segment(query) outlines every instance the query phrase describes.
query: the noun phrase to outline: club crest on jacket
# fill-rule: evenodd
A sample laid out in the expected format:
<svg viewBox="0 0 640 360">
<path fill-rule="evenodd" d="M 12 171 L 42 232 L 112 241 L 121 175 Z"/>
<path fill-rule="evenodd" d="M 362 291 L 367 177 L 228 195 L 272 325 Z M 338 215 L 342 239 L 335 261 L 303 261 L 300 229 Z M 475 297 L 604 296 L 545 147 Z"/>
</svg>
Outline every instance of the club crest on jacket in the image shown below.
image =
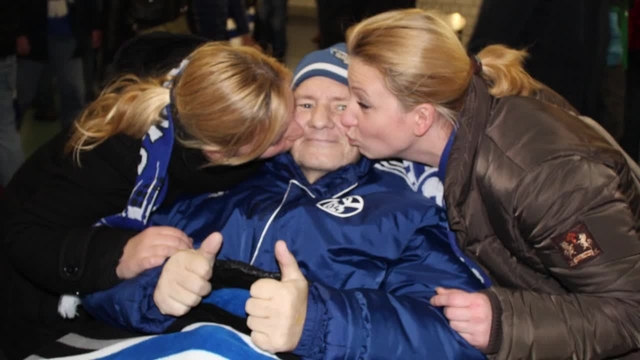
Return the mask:
<svg viewBox="0 0 640 360">
<path fill-rule="evenodd" d="M 583 262 L 596 257 L 603 252 L 602 250 L 584 224 L 580 223 L 565 233 L 551 239 L 561 252 L 563 257 L 569 266 L 570 267 L 576 266 Z"/>
<path fill-rule="evenodd" d="M 330 214 L 335 216 L 344 218 L 349 217 L 355 215 L 359 213 L 363 210 L 364 206 L 364 201 L 362 197 L 358 196 L 350 196 L 340 199 L 328 199 L 318 202 L 316 206 Z"/>
</svg>

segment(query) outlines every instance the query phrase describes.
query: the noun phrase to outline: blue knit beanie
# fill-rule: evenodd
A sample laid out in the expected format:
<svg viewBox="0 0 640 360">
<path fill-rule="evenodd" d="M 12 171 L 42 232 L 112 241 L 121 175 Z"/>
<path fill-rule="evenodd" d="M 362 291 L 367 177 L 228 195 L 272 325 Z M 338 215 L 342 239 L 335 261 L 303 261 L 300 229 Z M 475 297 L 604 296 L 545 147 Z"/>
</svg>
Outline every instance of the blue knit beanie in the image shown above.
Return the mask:
<svg viewBox="0 0 640 360">
<path fill-rule="evenodd" d="M 348 57 L 345 43 L 339 43 L 328 48 L 312 52 L 305 56 L 296 67 L 292 84 L 292 88 L 295 89 L 304 81 L 312 77 L 319 76 L 323 76 L 334 80 L 348 86 L 347 72 L 348 68 Z"/>
</svg>

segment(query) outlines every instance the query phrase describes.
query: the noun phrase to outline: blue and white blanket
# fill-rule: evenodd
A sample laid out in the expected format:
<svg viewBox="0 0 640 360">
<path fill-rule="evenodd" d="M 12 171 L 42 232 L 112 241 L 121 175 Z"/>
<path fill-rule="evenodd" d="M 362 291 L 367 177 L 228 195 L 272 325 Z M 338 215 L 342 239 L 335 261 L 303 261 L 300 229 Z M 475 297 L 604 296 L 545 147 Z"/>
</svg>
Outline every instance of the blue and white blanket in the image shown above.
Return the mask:
<svg viewBox="0 0 640 360">
<path fill-rule="evenodd" d="M 101 349 L 74 356 L 60 357 L 54 358 L 67 360 L 112 359 L 227 359 L 237 359 L 258 360 L 279 359 L 274 355 L 260 350 L 252 343 L 250 337 L 231 328 L 223 325 L 212 323 L 196 323 L 186 327 L 180 332 L 168 334 L 149 336 L 144 336 L 115 341 L 89 339 L 78 335 L 68 335 L 59 340 L 68 346 L 79 349 L 84 348 L 99 347 L 101 343 L 106 346 Z M 44 359 L 47 357 L 37 356 L 30 356 L 27 360 Z"/>
</svg>

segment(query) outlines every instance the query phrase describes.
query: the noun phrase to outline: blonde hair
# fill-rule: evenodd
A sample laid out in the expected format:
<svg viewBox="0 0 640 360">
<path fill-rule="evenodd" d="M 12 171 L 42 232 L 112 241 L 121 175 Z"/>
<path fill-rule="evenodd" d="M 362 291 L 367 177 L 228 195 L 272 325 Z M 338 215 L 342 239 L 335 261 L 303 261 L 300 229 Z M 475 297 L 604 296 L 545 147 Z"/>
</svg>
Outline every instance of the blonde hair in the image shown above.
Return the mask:
<svg viewBox="0 0 640 360">
<path fill-rule="evenodd" d="M 179 136 L 178 140 L 185 147 L 218 152 L 221 159 L 210 160 L 211 164 L 238 165 L 257 158 L 283 133 L 286 128 L 291 98 L 289 87 L 291 72 L 273 58 L 267 56 L 252 48 L 234 48 L 227 44 L 211 42 L 201 46 L 189 56 L 189 62 L 181 73 L 173 81 L 173 103 L 178 115 L 173 119 L 186 136 Z M 128 74 L 107 87 L 101 94 L 79 117 L 66 148 L 67 152 L 73 152 L 77 162 L 81 152 L 91 150 L 112 136 L 120 133 L 137 138 L 142 138 L 152 126 L 161 121 L 160 114 L 170 101 L 170 90 L 161 86 L 169 77 L 143 79 Z M 240 148 L 248 145 L 252 148 L 245 154 L 237 154 Z"/>
<path fill-rule="evenodd" d="M 347 33 L 347 44 L 349 55 L 362 61 L 380 71 L 390 92 L 396 96 L 407 111 L 423 103 L 431 103 L 448 122 L 455 126 L 457 114 L 463 105 L 465 96 L 474 74 L 472 61 L 451 27 L 445 21 L 439 13 L 417 9 L 386 12 L 367 19 L 353 26 Z M 500 45 L 493 45 L 487 47 L 478 54 L 482 64 L 482 77 L 487 81 L 492 95 L 498 97 L 513 95 L 527 95 L 543 86 L 523 70 L 523 62 L 527 55 L 525 51 L 514 50 Z"/>
</svg>

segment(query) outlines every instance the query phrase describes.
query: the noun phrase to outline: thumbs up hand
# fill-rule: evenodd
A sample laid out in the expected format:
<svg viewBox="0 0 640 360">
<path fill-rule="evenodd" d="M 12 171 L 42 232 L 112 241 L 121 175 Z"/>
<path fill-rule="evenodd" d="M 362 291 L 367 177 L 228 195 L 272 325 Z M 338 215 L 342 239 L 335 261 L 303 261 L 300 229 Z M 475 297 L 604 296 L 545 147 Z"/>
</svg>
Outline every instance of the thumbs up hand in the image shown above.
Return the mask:
<svg viewBox="0 0 640 360">
<path fill-rule="evenodd" d="M 221 247 L 223 239 L 221 234 L 217 232 L 208 236 L 197 250 L 182 250 L 171 256 L 164 266 L 153 296 L 156 305 L 163 315 L 181 316 L 200 303 L 203 297 L 207 296 L 211 291 L 211 285 L 209 281 L 212 275 L 215 259 Z"/>
<path fill-rule="evenodd" d="M 280 240 L 275 244 L 275 255 L 281 270 L 281 281 L 270 279 L 260 279 L 251 286 L 250 292 L 251 298 L 247 301 L 245 309 L 248 315 L 247 324 L 252 331 L 251 336 L 252 340 L 256 346 L 271 353 L 292 351 L 298 344 L 302 335 L 307 311 L 308 291 L 308 283 L 298 266 L 296 259 L 289 251 L 284 241 Z"/>
</svg>

